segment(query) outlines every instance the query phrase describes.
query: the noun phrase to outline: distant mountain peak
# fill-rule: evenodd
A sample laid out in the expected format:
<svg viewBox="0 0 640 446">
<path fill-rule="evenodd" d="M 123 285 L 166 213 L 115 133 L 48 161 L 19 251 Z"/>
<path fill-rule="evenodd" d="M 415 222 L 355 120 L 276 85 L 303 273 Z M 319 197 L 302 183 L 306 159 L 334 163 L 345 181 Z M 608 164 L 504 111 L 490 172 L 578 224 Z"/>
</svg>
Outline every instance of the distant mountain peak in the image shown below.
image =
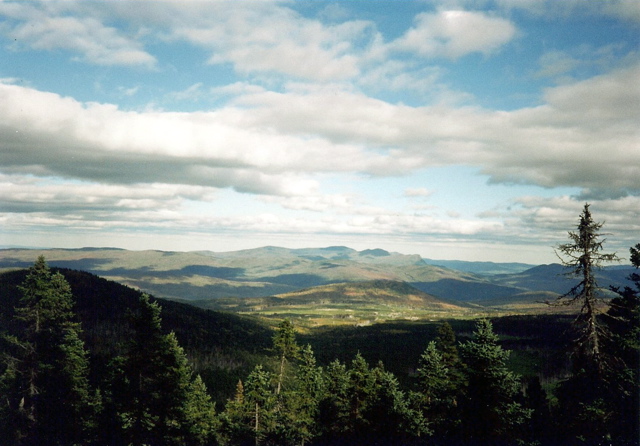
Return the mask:
<svg viewBox="0 0 640 446">
<path fill-rule="evenodd" d="M 319 250 L 326 251 L 349 252 L 351 252 L 355 251 L 351 248 L 344 246 L 330 246 L 323 248 L 319 248 Z"/>
<path fill-rule="evenodd" d="M 390 256 L 391 254 L 387 251 L 383 249 L 367 249 L 362 251 L 358 254 L 361 256 L 370 256 L 379 257 Z"/>
</svg>

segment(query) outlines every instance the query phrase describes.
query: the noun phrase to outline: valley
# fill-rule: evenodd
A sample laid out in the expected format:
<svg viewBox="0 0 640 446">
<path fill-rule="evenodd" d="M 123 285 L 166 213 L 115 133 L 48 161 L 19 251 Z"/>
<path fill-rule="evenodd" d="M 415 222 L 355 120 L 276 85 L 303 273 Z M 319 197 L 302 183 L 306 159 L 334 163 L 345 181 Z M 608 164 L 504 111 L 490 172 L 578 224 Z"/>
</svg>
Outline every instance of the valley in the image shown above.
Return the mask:
<svg viewBox="0 0 640 446">
<path fill-rule="evenodd" d="M 508 316 L 503 312 L 478 311 L 475 306 L 448 302 L 419 291 L 406 283 L 389 281 L 368 282 L 319 286 L 286 295 L 260 298 L 222 298 L 206 301 L 209 306 L 216 307 L 216 311 L 189 303 L 153 298 L 162 306 L 162 326 L 165 333 L 173 331 L 184 348 L 195 371 L 202 376 L 214 400 L 223 405 L 232 395 L 239 379 L 244 379 L 258 363 L 275 367 L 270 349 L 272 333 L 282 318 L 293 319 L 300 345 L 311 345 L 321 365 L 326 365 L 336 359 L 347 362 L 360 352 L 372 365 L 380 361 L 404 383 L 410 383 L 418 360 L 426 345 L 437 336 L 438 327 L 445 321 L 451 323 L 460 341 L 469 339 L 477 317 L 490 316 L 505 344 L 511 349 L 510 366 L 525 376 L 539 376 L 550 380 L 565 369 L 563 346 L 568 342 L 567 328 L 573 317 L 556 314 Z M 127 316 L 139 299 L 140 291 L 87 272 L 63 268 L 58 269 L 69 283 L 76 301 L 75 310 L 82 325 L 87 348 L 92 352 L 91 361 L 96 379 L 106 372 L 111 357 L 122 352 L 131 334 Z M 14 308 L 19 305 L 19 287 L 27 273 L 26 268 L 0 272 L 0 331 L 14 327 Z M 289 304 L 270 304 L 274 300 L 292 300 Z"/>
<path fill-rule="evenodd" d="M 551 314 L 565 309 L 551 308 L 545 304 L 571 288 L 572 282 L 561 265 L 530 265 L 514 263 L 439 261 L 377 249 L 358 251 L 347 247 L 336 246 L 323 248 L 292 249 L 269 247 L 229 252 L 200 251 L 196 252 L 135 251 L 104 248 L 58 249 L 0 249 L 0 271 L 29 267 L 37 256 L 44 255 L 51 266 L 86 271 L 162 298 L 188 303 L 201 308 L 261 316 L 273 322 L 285 318 L 295 319 L 300 327 L 308 328 L 321 326 L 348 325 L 359 326 L 395 320 L 436 320 L 444 318 L 472 318 L 517 314 Z M 599 285 L 606 290 L 612 285 L 622 287 L 633 268 L 621 266 L 598 270 Z"/>
<path fill-rule="evenodd" d="M 153 342 L 164 339 L 170 342 L 144 361 L 154 363 L 171 351 L 183 357 L 184 376 L 200 384 L 210 402 L 207 419 L 212 425 L 208 435 L 225 435 L 223 424 L 243 400 L 243 381 L 250 390 L 256 376 L 263 372 L 265 392 L 277 399 L 280 379 L 291 386 L 303 378 L 290 375 L 306 369 L 327 385 L 317 409 L 322 413 L 336 392 L 330 390 L 332 375 L 341 369 L 345 380 L 356 380 L 359 372 L 367 374 L 384 393 L 383 377 L 399 402 L 407 407 L 406 420 L 421 418 L 408 404 L 419 404 L 418 384 L 430 386 L 438 377 L 423 380 L 429 356 L 449 326 L 451 347 L 464 353 L 465 364 L 455 359 L 455 373 L 468 374 L 474 363 L 470 352 L 484 337 L 481 326 L 488 327 L 488 344 L 498 356 L 503 375 L 516 381 L 512 392 L 532 404 L 529 390 L 536 386 L 541 397 L 540 415 L 556 404 L 546 396 L 555 394 L 571 374 L 570 347 L 576 338 L 575 308 L 550 307 L 541 301 L 554 299 L 572 283 L 559 265 L 546 265 L 505 273 L 514 266 L 478 265 L 482 272 L 456 270 L 428 263 L 421 258 L 377 250 L 357 251 L 342 247 L 309 250 L 263 249 L 230 253 L 170 253 L 158 251 L 138 252 L 104 249 L 58 250 L 0 250 L 0 337 L 7 352 L 11 351 L 11 340 L 24 331 L 23 307 L 30 257 L 41 255 L 48 258 L 55 277 L 64 277 L 74 302 L 68 328 L 77 323 L 90 367 L 86 383 L 106 395 L 108 404 L 120 397 L 109 390 L 119 383 L 121 360 L 135 361 Z M 289 373 L 283 373 L 285 360 L 279 357 L 276 340 L 284 324 L 290 324 L 292 340 L 304 351 L 287 359 Z M 599 285 L 624 285 L 619 277 L 633 270 L 621 267 L 598 270 Z M 381 394 L 374 400 L 385 412 L 396 410 Z M 109 425 L 112 416 L 107 404 L 98 421 Z M 459 381 L 459 398 L 465 398 L 466 383 Z M 132 378 L 146 365 L 134 362 Z M 445 348 L 432 358 L 444 362 Z M 382 431 L 391 436 L 400 435 L 386 426 Z M 155 319 L 151 310 L 155 307 L 161 316 Z M 284 395 L 299 395 L 286 387 Z M 157 321 L 154 329 L 143 320 Z M 319 418 L 318 427 L 328 422 Z"/>
</svg>

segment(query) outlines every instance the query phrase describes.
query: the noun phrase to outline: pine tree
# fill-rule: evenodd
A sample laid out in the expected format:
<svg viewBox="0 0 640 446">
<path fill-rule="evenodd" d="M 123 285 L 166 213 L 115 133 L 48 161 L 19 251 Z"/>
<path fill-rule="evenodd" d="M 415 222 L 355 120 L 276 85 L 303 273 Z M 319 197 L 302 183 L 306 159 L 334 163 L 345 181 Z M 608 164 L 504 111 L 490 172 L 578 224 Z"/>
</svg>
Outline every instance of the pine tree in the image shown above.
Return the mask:
<svg viewBox="0 0 640 446">
<path fill-rule="evenodd" d="M 364 416 L 369 427 L 366 431 L 368 438 L 361 434 L 364 440 L 362 444 L 409 444 L 416 438 L 431 433 L 421 411 L 410 404 L 410 399 L 401 389 L 400 384 L 394 374 L 384 369 L 384 365 L 380 362 L 372 371 L 374 378 L 374 391 L 364 412 Z"/>
<path fill-rule="evenodd" d="M 15 356 L 7 357 L 8 366 L 0 382 L 7 398 L 3 416 L 13 432 L 7 432 L 8 444 L 12 439 L 23 444 L 40 444 L 65 445 L 89 441 L 100 404 L 99 396 L 90 390 L 88 379 L 89 363 L 81 336 L 82 331 L 79 323 L 74 321 L 73 305 L 74 301 L 70 286 L 59 272 L 52 273 L 41 255 L 30 269 L 20 289 L 22 293 L 21 306 L 16 309 L 16 317 L 24 326 L 20 335 L 9 338 L 14 347 Z"/>
<path fill-rule="evenodd" d="M 161 326 L 160 307 L 156 302 L 151 302 L 147 295 L 142 295 L 136 310 L 131 316 L 133 335 L 127 354 L 113 362 L 114 371 L 109 393 L 114 423 L 119 429 L 122 442 L 135 445 L 152 444 L 179 445 L 189 441 L 195 444 L 207 442 L 213 436 L 214 412 L 203 382 L 193 375 L 185 354 L 174 333 L 163 334 Z"/>
<path fill-rule="evenodd" d="M 343 436 L 349 431 L 350 427 L 349 418 L 350 414 L 349 391 L 350 380 L 346 365 L 336 359 L 329 364 L 325 369 L 323 380 L 325 385 L 325 391 L 324 398 L 320 401 L 319 410 L 320 424 L 322 431 L 322 438 L 325 444 L 331 444 L 333 439 L 339 438 Z"/>
<path fill-rule="evenodd" d="M 606 328 L 598 319 L 600 299 L 598 286 L 595 275 L 595 270 L 601 268 L 604 262 L 610 262 L 619 260 L 615 254 L 601 252 L 605 240 L 599 240 L 603 235 L 599 232 L 604 223 L 594 222 L 588 204 L 585 203 L 576 232 L 569 232 L 570 243 L 563 244 L 558 247 L 562 264 L 571 269 L 568 275 L 578 278 L 579 282 L 566 293 L 558 298 L 556 304 L 563 305 L 580 304 L 580 313 L 575 323 L 578 334 L 575 344 L 574 352 L 575 356 L 574 365 L 584 369 L 584 373 L 591 374 L 601 374 L 605 365 L 605 360 L 601 346 L 603 336 L 606 336 Z"/>
<path fill-rule="evenodd" d="M 531 411 L 522 407 L 515 399 L 519 396 L 520 386 L 520 378 L 506 368 L 506 364 L 509 354 L 498 345 L 498 336 L 494 333 L 491 321 L 481 319 L 477 324 L 473 339 L 460 345 L 462 359 L 465 365 L 468 384 L 466 396 L 461 402 L 462 416 L 461 426 L 465 436 L 464 440 L 470 443 L 504 443 L 515 442 L 521 435 L 520 431 L 531 415 Z"/>
<path fill-rule="evenodd" d="M 271 388 L 272 374 L 264 369 L 261 365 L 257 365 L 247 379 L 245 385 L 245 391 L 244 404 L 248 409 L 247 413 L 250 415 L 249 422 L 252 426 L 255 445 L 259 445 L 275 431 L 275 416 L 276 396 Z"/>
<path fill-rule="evenodd" d="M 295 380 L 292 387 L 281 394 L 281 407 L 277 414 L 278 438 L 278 444 L 285 445 L 304 445 L 310 441 L 319 434 L 318 418 L 319 414 L 319 404 L 324 392 L 323 373 L 322 368 L 317 366 L 315 356 L 310 346 L 306 345 L 300 352 L 299 362 L 295 375 Z"/>
<path fill-rule="evenodd" d="M 580 305 L 580 312 L 574 323 L 574 328 L 577 334 L 574 343 L 572 355 L 572 375 L 559 385 L 556 392 L 563 415 L 561 425 L 567 441 L 574 441 L 578 438 L 589 443 L 609 441 L 611 426 L 614 414 L 609 398 L 611 393 L 609 389 L 611 373 L 615 368 L 615 357 L 605 346 L 611 334 L 601 316 L 601 310 L 605 305 L 595 277 L 596 270 L 602 267 L 604 263 L 618 260 L 616 255 L 602 252 L 604 242 L 600 231 L 604 223 L 594 222 L 588 204 L 584 205 L 576 232 L 569 232 L 570 243 L 559 246 L 563 265 L 570 268 L 569 275 L 578 279 L 578 283 L 565 294 L 558 298 L 557 305 Z"/>
<path fill-rule="evenodd" d="M 436 347 L 436 342 L 432 341 L 427 346 L 420 358 L 417 370 L 417 391 L 414 395 L 414 399 L 418 404 L 429 426 L 430 434 L 440 437 L 446 436 L 449 425 L 456 424 L 454 413 L 456 396 L 450 380 L 450 370 L 442 354 Z"/>
<path fill-rule="evenodd" d="M 356 357 L 352 360 L 349 372 L 349 385 L 347 390 L 347 394 L 349 399 L 349 425 L 352 432 L 364 431 L 369 422 L 365 417 L 365 413 L 375 391 L 375 377 L 370 369 L 368 364 L 361 354 L 357 353 Z"/>
<path fill-rule="evenodd" d="M 633 444 L 640 436 L 640 359 L 640 275 L 634 271 L 627 279 L 633 283 L 633 287 L 626 286 L 622 289 L 613 286 L 611 290 L 619 295 L 611 300 L 605 320 L 611 336 L 605 340 L 605 346 L 609 355 L 612 359 L 612 366 L 605 395 L 608 397 L 613 414 L 608 424 L 609 430 L 616 441 L 622 444 Z M 630 259 L 632 264 L 636 269 L 640 268 L 640 244 L 630 248 Z"/>
<path fill-rule="evenodd" d="M 185 404 L 185 414 L 187 430 L 185 437 L 185 444 L 197 446 L 202 446 L 210 444 L 216 433 L 219 428 L 219 423 L 215 411 L 215 406 L 200 375 L 196 375 L 195 379 L 190 384 L 190 388 L 187 393 L 187 400 Z"/>
<path fill-rule="evenodd" d="M 286 361 L 297 358 L 300 348 L 296 342 L 295 335 L 295 330 L 293 325 L 290 320 L 286 319 L 280 323 L 276 332 L 273 338 L 273 350 L 278 353 L 280 359 L 280 363 L 276 394 L 280 394 L 284 377 Z"/>
</svg>

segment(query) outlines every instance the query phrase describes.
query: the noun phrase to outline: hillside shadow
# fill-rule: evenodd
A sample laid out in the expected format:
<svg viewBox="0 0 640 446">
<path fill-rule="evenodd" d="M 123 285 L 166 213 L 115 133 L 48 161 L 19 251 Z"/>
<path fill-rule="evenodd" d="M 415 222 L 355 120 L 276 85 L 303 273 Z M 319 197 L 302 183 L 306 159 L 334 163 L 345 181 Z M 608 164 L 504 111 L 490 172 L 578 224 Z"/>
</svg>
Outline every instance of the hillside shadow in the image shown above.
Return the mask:
<svg viewBox="0 0 640 446">
<path fill-rule="evenodd" d="M 244 268 L 217 267 L 202 265 L 197 265 L 189 265 L 179 269 L 163 270 L 156 270 L 148 267 L 134 268 L 136 269 L 126 268 L 116 268 L 100 271 L 104 275 L 117 275 L 135 279 L 145 277 L 153 277 L 162 278 L 186 276 L 193 276 L 195 275 L 214 278 L 225 279 L 235 279 L 242 278 L 245 272 Z"/>
<path fill-rule="evenodd" d="M 67 260 L 51 260 L 47 259 L 47 264 L 51 267 L 89 271 L 93 273 L 96 273 L 100 271 L 100 267 L 105 264 L 109 263 L 113 260 L 106 259 L 90 258 L 83 258 L 85 259 Z M 0 260 L 0 268 L 28 268 L 34 265 L 35 257 L 33 261 L 27 261 L 16 258 L 4 258 Z"/>
<path fill-rule="evenodd" d="M 273 284 L 285 285 L 303 288 L 322 285 L 329 283 L 326 279 L 319 275 L 311 274 L 285 274 L 277 276 L 261 278 L 259 281 L 272 283 Z"/>
<path fill-rule="evenodd" d="M 411 285 L 422 291 L 436 296 L 442 298 L 466 302 L 476 302 L 492 298 L 504 298 L 523 291 L 522 289 L 511 287 L 497 285 L 489 283 L 469 282 L 461 281 L 453 279 L 443 279 L 433 282 L 412 282 Z"/>
</svg>

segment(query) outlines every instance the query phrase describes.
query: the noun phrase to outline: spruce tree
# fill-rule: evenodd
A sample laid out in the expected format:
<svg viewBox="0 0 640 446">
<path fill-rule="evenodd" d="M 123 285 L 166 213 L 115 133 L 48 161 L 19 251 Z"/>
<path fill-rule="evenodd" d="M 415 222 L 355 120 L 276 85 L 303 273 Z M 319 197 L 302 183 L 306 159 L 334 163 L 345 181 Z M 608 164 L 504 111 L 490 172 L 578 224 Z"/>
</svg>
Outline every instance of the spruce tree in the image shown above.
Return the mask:
<svg viewBox="0 0 640 446">
<path fill-rule="evenodd" d="M 320 417 L 323 434 L 320 440 L 320 444 L 346 444 L 350 445 L 361 444 L 404 444 L 427 432 L 421 413 L 413 408 L 394 375 L 385 370 L 382 363 L 371 369 L 365 359 L 358 353 L 348 368 L 337 360 L 328 365 L 325 373 L 326 393 L 320 407 Z"/>
<path fill-rule="evenodd" d="M 613 253 L 601 253 L 603 246 L 602 233 L 600 233 L 603 223 L 595 222 L 592 217 L 589 204 L 585 204 L 577 226 L 577 231 L 569 231 L 570 243 L 558 245 L 559 256 L 564 266 L 570 269 L 568 275 L 578 279 L 578 283 L 556 301 L 556 305 L 580 305 L 580 313 L 574 324 L 576 328 L 578 335 L 575 341 L 574 354 L 574 366 L 581 369 L 582 373 L 600 375 L 605 367 L 604 353 L 601 348 L 602 340 L 606 335 L 606 327 L 598 318 L 601 304 L 600 293 L 595 275 L 596 270 L 601 268 L 605 262 L 618 261 L 617 256 Z"/>
<path fill-rule="evenodd" d="M 441 353 L 442 358 L 450 370 L 458 366 L 459 358 L 456 342 L 456 337 L 452 327 L 448 322 L 444 322 L 439 326 L 435 342 L 437 350 Z"/>
<path fill-rule="evenodd" d="M 179 445 L 188 441 L 195 444 L 205 442 L 213 436 L 213 405 L 207 397 L 203 382 L 194 377 L 184 352 L 180 346 L 174 333 L 164 334 L 161 327 L 160 306 L 146 295 L 142 295 L 137 308 L 131 315 L 132 337 L 127 353 L 113 362 L 114 371 L 109 393 L 112 418 L 120 433 L 120 442 L 136 445 L 150 444 Z"/>
<path fill-rule="evenodd" d="M 10 427 L 6 443 L 67 445 L 90 441 L 91 433 L 100 404 L 99 396 L 90 390 L 88 379 L 89 363 L 81 336 L 82 331 L 79 323 L 74 321 L 73 305 L 74 301 L 70 286 L 59 272 L 52 273 L 41 255 L 32 267 L 20 288 L 22 295 L 20 305 L 16 310 L 16 317 L 22 324 L 22 333 L 9 338 L 14 347 L 14 354 L 6 357 L 8 366 L 0 380 L 6 397 L 3 417 Z"/>
<path fill-rule="evenodd" d="M 455 424 L 454 405 L 456 394 L 452 386 L 450 369 L 442 354 L 436 347 L 436 342 L 431 341 L 421 356 L 417 370 L 417 391 L 414 395 L 414 399 L 420 408 L 422 413 L 428 424 L 431 435 L 438 437 L 445 437 L 449 426 Z"/>
<path fill-rule="evenodd" d="M 187 421 L 186 444 L 197 446 L 202 446 L 210 444 L 219 428 L 219 422 L 215 412 L 215 406 L 200 375 L 196 375 L 195 379 L 190 384 L 190 388 L 188 392 L 185 411 L 185 416 Z"/>
<path fill-rule="evenodd" d="M 559 245 L 560 257 L 564 266 L 569 268 L 569 276 L 577 279 L 577 283 L 566 293 L 558 298 L 556 305 L 576 305 L 581 308 L 574 324 L 575 336 L 572 354 L 572 374 L 568 379 L 560 383 L 556 392 L 563 415 L 560 430 L 566 437 L 565 441 L 574 441 L 579 439 L 588 443 L 609 442 L 614 413 L 610 400 L 610 379 L 615 368 L 616 357 L 606 346 L 611 334 L 601 314 L 605 304 L 595 276 L 596 270 L 602 268 L 604 263 L 619 260 L 615 254 L 602 252 L 604 242 L 601 231 L 603 224 L 593 220 L 588 204 L 585 204 L 576 231 L 569 232 L 570 243 Z"/>
<path fill-rule="evenodd" d="M 324 398 L 320 401 L 319 411 L 320 423 L 324 443 L 331 444 L 332 440 L 342 437 L 349 431 L 350 427 L 349 418 L 350 414 L 349 391 L 349 375 L 345 364 L 336 359 L 327 366 L 323 377 L 325 388 Z"/>
<path fill-rule="evenodd" d="M 299 362 L 296 369 L 294 381 L 290 389 L 285 389 L 281 395 L 281 406 L 277 413 L 277 425 L 278 443 L 282 445 L 305 445 L 319 434 L 318 418 L 319 414 L 319 404 L 324 392 L 323 373 L 322 368 L 317 366 L 315 356 L 310 346 L 306 345 L 300 352 Z"/>
<path fill-rule="evenodd" d="M 244 403 L 248 410 L 244 411 L 249 415 L 248 423 L 252 426 L 252 431 L 254 439 L 254 444 L 257 446 L 263 443 L 265 439 L 269 439 L 272 435 L 275 429 L 275 416 L 276 396 L 271 388 L 272 374 L 259 365 L 257 365 L 247 379 L 244 387 L 245 391 L 244 399 Z"/>
<path fill-rule="evenodd" d="M 374 391 L 364 412 L 364 417 L 367 421 L 368 429 L 365 430 L 367 436 L 363 438 L 362 444 L 409 444 L 416 438 L 431 433 L 421 411 L 411 405 L 409 397 L 401 388 L 398 380 L 394 374 L 384 369 L 384 365 L 380 362 L 372 371 L 374 378 Z"/>
<path fill-rule="evenodd" d="M 542 386 L 539 377 L 536 376 L 529 379 L 526 386 L 525 395 L 525 406 L 533 412 L 528 423 L 528 432 L 526 432 L 527 439 L 531 442 L 538 441 L 544 444 L 551 444 L 556 437 L 555 426 L 547 393 Z"/>
<path fill-rule="evenodd" d="M 218 438 L 221 444 L 235 444 L 242 445 L 255 444 L 255 436 L 253 430 L 251 411 L 245 398 L 244 383 L 239 379 L 236 388 L 236 392 L 234 398 L 228 401 L 223 412 L 220 415 L 220 425 L 218 433 Z"/>
<path fill-rule="evenodd" d="M 521 436 L 521 431 L 532 413 L 517 401 L 520 391 L 520 378 L 507 369 L 506 363 L 509 355 L 498 343 L 498 336 L 494 333 L 491 322 L 487 320 L 479 320 L 476 325 L 473 340 L 460 344 L 461 356 L 466 367 L 465 371 L 468 385 L 465 397 L 461 402 L 462 418 L 461 426 L 465 441 L 471 444 L 504 444 L 515 443 Z"/>
<path fill-rule="evenodd" d="M 375 390 L 375 377 L 363 356 L 358 352 L 356 356 L 352 361 L 349 371 L 349 385 L 347 391 L 349 402 L 349 422 L 350 430 L 355 433 L 359 433 L 359 431 L 364 431 L 369 423 L 365 416 L 366 410 L 371 402 Z"/>
<path fill-rule="evenodd" d="M 640 436 L 640 283 L 640 274 L 633 272 L 627 279 L 632 282 L 634 286 L 626 286 L 622 289 L 613 286 L 612 290 L 619 295 L 609 301 L 609 309 L 604 318 L 611 336 L 605 339 L 605 346 L 612 360 L 612 365 L 609 376 L 606 395 L 612 411 L 615 415 L 611 417 L 608 426 L 613 439 L 620 444 L 633 444 Z M 636 269 L 640 268 L 640 244 L 630 248 L 630 259 L 632 264 Z"/>
<path fill-rule="evenodd" d="M 285 368 L 287 361 L 297 358 L 300 348 L 296 342 L 294 326 L 290 320 L 286 319 L 280 323 L 276 332 L 273 338 L 273 349 L 279 356 L 280 362 L 276 394 L 280 394 L 284 378 Z"/>
<path fill-rule="evenodd" d="M 437 350 L 435 341 L 431 341 L 421 356 L 417 370 L 417 374 L 420 392 L 424 397 L 426 405 L 434 405 L 446 398 L 446 394 L 449 386 L 449 369 L 443 358 L 442 354 Z"/>
</svg>

